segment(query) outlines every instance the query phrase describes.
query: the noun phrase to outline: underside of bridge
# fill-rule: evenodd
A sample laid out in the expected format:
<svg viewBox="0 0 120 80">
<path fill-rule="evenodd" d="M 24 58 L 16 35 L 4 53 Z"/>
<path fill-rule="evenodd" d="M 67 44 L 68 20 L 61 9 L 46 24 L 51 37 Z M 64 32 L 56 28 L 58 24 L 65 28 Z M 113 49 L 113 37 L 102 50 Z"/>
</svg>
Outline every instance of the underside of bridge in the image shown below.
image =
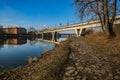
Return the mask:
<svg viewBox="0 0 120 80">
<path fill-rule="evenodd" d="M 38 38 L 40 38 L 44 40 L 56 41 L 56 38 L 57 32 L 48 32 L 46 33 L 42 33 L 38 34 Z"/>
<path fill-rule="evenodd" d="M 54 42 L 57 41 L 56 38 L 58 35 L 58 33 L 54 31 L 50 31 L 52 32 L 45 32 L 37 34 L 39 39 L 40 38 L 43 40 L 49 40 Z M 78 29 L 80 28 L 76 29 L 74 29 L 75 32 L 77 37 L 80 37 L 82 33 L 83 29 L 83 28 Z"/>
</svg>

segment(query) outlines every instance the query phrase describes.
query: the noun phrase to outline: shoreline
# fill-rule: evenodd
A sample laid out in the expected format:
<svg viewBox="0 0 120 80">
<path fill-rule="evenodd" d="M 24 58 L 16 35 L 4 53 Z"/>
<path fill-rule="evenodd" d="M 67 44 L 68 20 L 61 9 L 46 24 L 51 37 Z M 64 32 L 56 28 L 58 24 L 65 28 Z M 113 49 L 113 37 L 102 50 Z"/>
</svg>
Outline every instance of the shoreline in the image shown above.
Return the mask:
<svg viewBox="0 0 120 80">
<path fill-rule="evenodd" d="M 62 76 L 58 74 L 62 71 L 61 70 L 64 66 L 68 59 L 68 56 L 70 52 L 68 44 L 69 40 L 68 42 L 66 41 L 62 42 L 61 41 L 60 45 L 58 45 L 56 44 L 54 49 L 52 50 L 47 51 L 43 54 L 40 55 L 40 57 L 34 60 L 32 58 L 30 64 L 28 64 L 22 67 L 18 67 L 13 69 L 7 70 L 9 71 L 0 72 L 0 80 L 2 79 L 3 80 L 20 79 L 21 80 L 23 79 L 26 80 L 30 79 L 35 80 L 51 80 L 55 79 L 58 80 L 62 80 L 60 79 L 61 77 Z M 36 77 L 36 73 L 40 75 L 39 76 L 37 75 Z"/>
<path fill-rule="evenodd" d="M 52 50 L 48 51 L 44 54 L 39 57 L 37 61 L 34 61 L 34 62 L 23 67 L 14 69 L 4 73 L 1 75 L 0 73 L 0 80 L 13 80 L 17 79 L 20 80 L 104 80 L 102 79 L 111 80 L 119 80 L 120 78 L 120 43 L 120 36 L 115 37 L 117 38 L 112 39 L 108 39 L 103 33 L 99 32 L 100 33 L 95 33 L 87 35 L 86 36 L 77 38 L 78 37 L 72 37 L 62 42 L 58 45 L 55 45 L 55 48 Z"/>
</svg>

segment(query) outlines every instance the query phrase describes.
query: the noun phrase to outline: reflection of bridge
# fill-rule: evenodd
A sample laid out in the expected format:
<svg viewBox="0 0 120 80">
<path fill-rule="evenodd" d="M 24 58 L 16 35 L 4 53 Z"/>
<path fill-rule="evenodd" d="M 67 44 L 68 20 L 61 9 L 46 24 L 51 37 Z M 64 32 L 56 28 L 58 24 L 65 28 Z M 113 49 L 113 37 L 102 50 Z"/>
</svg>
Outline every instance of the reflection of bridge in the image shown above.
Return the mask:
<svg viewBox="0 0 120 80">
<path fill-rule="evenodd" d="M 37 40 L 37 41 L 50 43 L 53 44 L 59 44 L 60 42 L 48 40 L 44 40 L 39 38 L 35 40 Z"/>
<path fill-rule="evenodd" d="M 45 39 L 47 35 L 48 36 L 51 37 L 51 41 L 55 41 L 55 37 L 57 32 L 69 30 L 75 30 L 75 31 L 77 37 L 81 36 L 83 29 L 92 28 L 96 27 L 100 27 L 101 25 L 99 20 L 94 20 L 96 21 L 91 21 L 77 24 L 69 25 L 70 26 L 65 26 L 57 28 L 50 29 L 42 31 L 36 33 L 41 39 Z M 116 16 L 116 22 L 115 20 L 114 24 L 120 24 L 120 15 L 118 16 Z"/>
</svg>

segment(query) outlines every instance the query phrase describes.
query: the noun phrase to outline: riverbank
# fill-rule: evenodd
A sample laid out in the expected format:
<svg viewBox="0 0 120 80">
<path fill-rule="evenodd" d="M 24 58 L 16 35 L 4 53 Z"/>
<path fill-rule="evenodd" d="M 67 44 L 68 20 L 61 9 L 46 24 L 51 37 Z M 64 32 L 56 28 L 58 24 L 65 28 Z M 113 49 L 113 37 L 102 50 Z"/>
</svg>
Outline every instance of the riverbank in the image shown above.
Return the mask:
<svg viewBox="0 0 120 80">
<path fill-rule="evenodd" d="M 120 29 L 119 27 L 115 29 L 116 35 L 117 35 L 116 38 L 112 39 L 107 38 L 106 35 L 100 32 L 99 33 L 95 33 L 88 35 L 87 35 L 84 37 L 79 38 L 75 38 L 70 44 L 72 49 L 71 54 L 69 56 L 69 60 L 65 68 L 64 69 L 64 73 L 63 80 L 120 80 L 120 34 Z"/>
<path fill-rule="evenodd" d="M 113 41 L 114 42 L 109 41 L 105 42 L 104 46 L 102 43 L 97 43 L 96 45 L 96 42 L 91 43 L 91 42 L 86 44 L 84 41 L 81 41 L 76 39 L 75 41 L 74 39 L 74 41 L 70 43 L 72 47 L 72 51 L 69 57 L 69 60 L 65 68 L 64 69 L 64 73 L 63 80 L 120 80 L 120 45 L 117 46 L 117 44 L 112 44 L 115 42 Z M 89 44 L 94 44 L 93 46 Z M 119 42 L 120 44 L 120 41 Z M 108 44 L 109 43 L 111 44 Z M 103 46 L 105 47 L 102 47 Z"/>
<path fill-rule="evenodd" d="M 53 50 L 48 51 L 40 56 L 38 59 L 30 64 L 27 65 L 23 67 L 19 67 L 5 72 L 0 73 L 0 80 L 17 80 L 15 79 L 22 80 L 55 80 L 53 79 L 57 80 L 61 80 L 62 76 L 61 78 L 61 74 L 60 76 L 59 73 L 62 69 L 63 67 L 66 63 L 68 59 L 68 56 L 70 52 L 69 47 L 67 44 L 70 42 L 68 41 L 66 42 L 61 42 L 63 43 L 59 46 L 60 45 L 56 45 L 55 49 Z"/>
<path fill-rule="evenodd" d="M 98 33 L 94 33 L 87 35 L 83 37 L 78 38 L 74 37 L 70 38 L 59 45 L 56 45 L 54 50 L 48 51 L 44 54 L 40 56 L 37 60 L 23 67 L 20 67 L 6 72 L 2 72 L 0 75 L 0 80 L 120 80 L 120 40 L 119 31 L 118 27 L 115 31 L 116 31 L 117 37 L 113 39 L 108 39 L 104 34 L 100 32 Z"/>
</svg>

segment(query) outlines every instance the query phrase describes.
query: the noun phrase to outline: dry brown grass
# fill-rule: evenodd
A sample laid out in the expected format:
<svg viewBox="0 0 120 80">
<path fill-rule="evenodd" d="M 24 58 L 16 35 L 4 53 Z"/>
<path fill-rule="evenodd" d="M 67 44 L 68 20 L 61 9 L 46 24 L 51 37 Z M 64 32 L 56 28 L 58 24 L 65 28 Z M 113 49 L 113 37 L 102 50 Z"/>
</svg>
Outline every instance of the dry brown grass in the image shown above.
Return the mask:
<svg viewBox="0 0 120 80">
<path fill-rule="evenodd" d="M 31 58 L 33 57 L 29 57 L 28 60 L 29 64 L 34 63 L 32 62 L 37 62 L 38 61 L 37 57 Z"/>
<path fill-rule="evenodd" d="M 109 39 L 106 34 L 102 33 L 103 32 L 98 32 L 91 34 L 84 36 L 86 37 L 78 38 L 81 40 L 85 41 L 88 45 L 92 46 L 92 47 L 96 52 L 96 56 L 98 54 L 102 56 L 100 57 L 107 57 L 109 62 L 114 64 L 119 65 L 120 63 L 120 27 L 115 27 L 114 30 L 116 34 L 116 37 L 112 39 Z"/>
</svg>

